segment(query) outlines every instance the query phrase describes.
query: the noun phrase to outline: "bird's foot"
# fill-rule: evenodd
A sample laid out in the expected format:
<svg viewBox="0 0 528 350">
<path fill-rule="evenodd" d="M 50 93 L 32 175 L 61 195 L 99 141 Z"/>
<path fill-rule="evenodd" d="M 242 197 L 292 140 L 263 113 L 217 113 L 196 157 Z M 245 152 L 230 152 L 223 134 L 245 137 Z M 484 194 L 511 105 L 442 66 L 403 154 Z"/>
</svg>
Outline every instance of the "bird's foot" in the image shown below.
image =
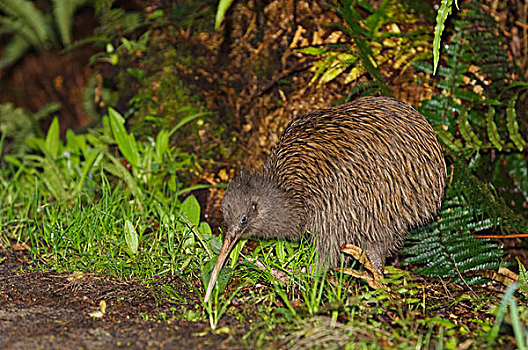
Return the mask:
<svg viewBox="0 0 528 350">
<path fill-rule="evenodd" d="M 261 262 L 257 259 L 251 258 L 247 258 L 247 260 L 253 262 L 259 269 L 263 271 L 267 271 L 271 272 L 271 273 L 276 280 L 283 282 L 287 282 L 289 279 L 288 274 L 283 271 L 273 268 L 272 268 L 268 270 L 262 262 Z M 290 269 L 286 269 L 286 270 L 291 271 Z"/>
<path fill-rule="evenodd" d="M 341 271 L 346 274 L 351 275 L 357 278 L 363 279 L 371 288 L 375 289 L 379 289 L 381 286 L 380 281 L 383 277 L 383 274 L 378 271 L 372 264 L 369 260 L 364 250 L 354 245 L 350 244 L 344 244 L 341 248 L 341 252 L 352 256 L 362 264 L 368 272 L 366 271 L 360 271 L 352 269 L 346 268 L 338 268 L 337 270 Z"/>
</svg>

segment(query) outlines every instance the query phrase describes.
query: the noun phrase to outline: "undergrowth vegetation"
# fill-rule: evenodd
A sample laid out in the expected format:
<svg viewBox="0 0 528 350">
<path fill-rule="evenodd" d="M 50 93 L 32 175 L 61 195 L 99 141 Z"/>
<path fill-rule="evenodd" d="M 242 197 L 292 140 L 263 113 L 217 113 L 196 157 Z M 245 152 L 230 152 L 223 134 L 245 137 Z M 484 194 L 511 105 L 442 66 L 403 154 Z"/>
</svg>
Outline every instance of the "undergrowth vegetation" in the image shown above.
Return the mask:
<svg viewBox="0 0 528 350">
<path fill-rule="evenodd" d="M 526 135 L 528 115 L 525 107 L 528 94 L 528 84 L 505 50 L 505 35 L 493 17 L 478 3 L 463 7 L 453 19 L 437 75 L 433 75 L 432 53 L 430 45 L 433 36 L 418 25 L 403 36 L 399 28 L 414 22 L 417 18 L 401 12 L 405 7 L 392 1 L 383 1 L 376 10 L 364 3 L 358 3 L 358 8 L 367 13 L 362 17 L 352 1 L 341 1 L 342 7 L 336 8 L 347 24 L 337 27 L 351 34 L 352 43 L 300 48 L 299 53 L 314 56 L 312 83 L 327 84 L 341 75 L 346 75 L 343 84 L 355 83 L 348 97 L 359 92 L 370 94 L 376 92 L 386 95 L 391 94 L 381 77 L 380 69 L 385 62 L 391 61 L 391 69 L 407 70 L 411 65 L 420 73 L 425 73 L 419 83 L 431 86 L 434 93 L 430 98 L 422 100 L 418 110 L 430 121 L 446 151 L 449 181 L 443 206 L 438 220 L 427 227 L 416 230 L 410 235 L 403 253 L 406 257 L 406 264 L 427 264 L 416 271 L 431 277 L 452 277 L 461 283 L 461 274 L 472 270 L 497 269 L 503 262 L 502 246 L 485 237 L 491 233 L 516 235 L 528 231 L 528 218 L 526 207 L 528 200 L 528 163 L 526 159 Z M 482 283 L 488 279 L 472 275 L 464 283 Z M 430 13 L 421 8 L 419 13 Z M 364 26 L 356 24 L 361 19 Z"/>
<path fill-rule="evenodd" d="M 418 108 L 429 119 L 446 150 L 449 180 L 446 198 L 436 221 L 411 233 L 403 250 L 405 271 L 388 266 L 382 288 L 375 290 L 337 270 L 319 272 L 314 269 L 315 249 L 304 239 L 299 242 L 278 241 L 238 242 L 219 276 L 210 302 L 200 303 L 221 245 L 221 237 L 214 234 L 194 191 L 226 187 L 222 184 L 190 181 L 203 174 L 203 165 L 216 162 L 213 153 L 228 154 L 230 135 L 214 113 L 207 110 L 176 75 L 177 68 L 193 60 L 172 48 L 148 60 L 137 63 L 152 43 L 149 30 L 132 40 L 111 35 L 112 23 L 119 23 L 124 34 L 136 29 L 142 22 L 137 14 L 118 9 L 106 12 L 99 8 L 103 34 L 86 40 L 106 44 L 104 51 L 92 57 L 92 62 L 105 62 L 120 69 L 118 89 L 134 81 L 139 87 L 123 115 L 111 107 L 101 116 L 99 125 L 81 134 L 68 130 L 61 139 L 59 120 L 55 118 L 45 134 L 39 130 L 38 121 L 61 108 L 54 103 L 32 115 L 8 104 L 0 105 L 0 247 L 25 246 L 37 267 L 65 271 L 94 272 L 147 283 L 173 276 L 193 286 L 194 300 L 183 300 L 168 282 L 160 291 L 160 298 L 185 307 L 143 316 L 170 322 L 179 321 L 208 322 L 213 332 L 229 332 L 235 321 L 244 324 L 245 335 L 238 341 L 247 347 L 335 348 L 422 348 L 493 347 L 514 341 L 521 350 L 528 344 L 526 296 L 528 279 L 524 266 L 519 262 L 519 284 L 511 284 L 501 299 L 481 285 L 490 281 L 490 274 L 478 274 L 483 270 L 497 271 L 508 265 L 503 244 L 488 236 L 528 233 L 527 111 L 528 85 L 503 49 L 505 37 L 497 23 L 477 3 L 453 14 L 436 77 L 433 72 L 430 24 L 421 22 L 406 6 L 385 0 L 375 9 L 367 3 L 343 0 L 332 8 L 343 18 L 338 28 L 351 37 L 350 42 L 326 46 L 312 45 L 297 49 L 298 55 L 311 58 L 311 85 L 333 84 L 337 79 L 351 88 L 347 98 L 361 94 L 392 94 L 380 67 L 386 64 L 403 71 L 415 69 L 422 84 L 430 85 L 435 93 Z M 116 102 L 116 89 L 99 84 L 100 109 Z M 64 45 L 71 41 L 68 27 L 75 8 L 57 25 Z M 450 300 L 436 299 L 430 288 L 450 289 Z M 164 26 L 163 13 L 149 18 L 157 28 Z M 220 21 L 232 2 L 224 1 Z M 452 312 L 463 309 L 463 322 Z M 503 325 L 511 325 L 513 332 L 503 332 Z M 12 64 L 18 59 L 13 56 L 2 63 Z M 412 31 L 402 34 L 401 27 L 412 27 Z M 206 131 L 211 141 L 203 142 Z M 91 113 L 99 113 L 91 104 Z"/>
</svg>

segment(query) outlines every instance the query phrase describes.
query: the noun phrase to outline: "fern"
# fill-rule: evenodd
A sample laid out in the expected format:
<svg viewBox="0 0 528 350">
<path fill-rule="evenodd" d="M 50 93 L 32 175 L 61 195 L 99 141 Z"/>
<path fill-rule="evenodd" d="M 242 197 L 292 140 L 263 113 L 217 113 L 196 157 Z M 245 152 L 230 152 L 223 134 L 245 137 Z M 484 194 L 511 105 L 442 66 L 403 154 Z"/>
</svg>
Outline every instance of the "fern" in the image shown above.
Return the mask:
<svg viewBox="0 0 528 350">
<path fill-rule="evenodd" d="M 460 276 L 469 271 L 488 269 L 497 270 L 503 257 L 502 246 L 487 239 L 474 238 L 472 234 L 492 228 L 493 224 L 492 219 L 483 219 L 482 215 L 467 205 L 461 197 L 454 197 L 448 200 L 444 201 L 439 219 L 427 227 L 419 229 L 413 232 L 402 253 L 409 256 L 405 259 L 405 264 L 423 264 L 424 266 L 417 268 L 416 272 L 425 276 L 446 278 L 451 276 L 455 281 L 462 282 Z M 464 277 L 465 282 L 470 285 L 478 284 L 484 281 L 479 275 Z"/>
<path fill-rule="evenodd" d="M 354 85 L 350 90 L 346 98 L 346 100 L 350 100 L 352 96 L 356 95 L 361 93 L 365 95 L 374 95 L 378 88 L 376 83 L 369 80 L 367 81 L 359 82 Z"/>
<path fill-rule="evenodd" d="M 49 44 L 51 38 L 49 36 L 49 24 L 42 12 L 37 9 L 32 1 L 26 0 L 0 0 L 0 9 L 11 18 L 19 22 L 24 27 L 28 28 L 34 36 L 34 40 L 31 41 L 33 45 L 36 45 L 40 48 L 46 48 Z"/>
<path fill-rule="evenodd" d="M 379 27 L 380 21 L 383 16 L 376 14 L 374 14 L 379 16 L 372 17 L 370 32 L 365 33 L 359 24 L 360 17 L 358 12 L 355 10 L 353 0 L 341 0 L 342 8 L 337 8 L 337 12 L 343 17 L 347 25 L 347 30 L 353 39 L 358 49 L 359 56 L 366 71 L 373 77 L 377 84 L 383 95 L 392 95 L 387 87 L 381 74 L 372 62 L 375 62 L 375 55 L 371 49 L 368 41 L 364 37 L 366 33 L 366 38 Z M 382 13 L 386 8 L 387 1 L 383 1 L 379 8 Z"/>
<path fill-rule="evenodd" d="M 87 1 L 85 0 L 53 0 L 53 16 L 43 13 L 35 7 L 33 1 L 23 0 L 0 0 L 0 9 L 7 16 L 0 16 L 0 32 L 13 34 L 11 41 L 3 48 L 0 60 L 0 68 L 7 67 L 15 63 L 32 47 L 38 51 L 44 51 L 49 49 L 56 45 L 59 41 L 54 29 L 56 24 L 63 45 L 70 45 L 72 36 L 71 31 L 74 12 Z"/>
<path fill-rule="evenodd" d="M 484 216 L 491 219 L 495 228 L 501 232 L 528 232 L 528 222 L 521 213 L 517 213 L 509 207 L 504 199 L 498 195 L 492 183 L 486 183 L 474 174 L 473 164 L 467 164 L 461 160 L 457 160 L 450 156 L 449 158 L 455 170 L 452 175 L 453 182 L 450 190 L 458 196 L 464 198 L 470 207 L 474 208 Z M 513 169 L 523 169 L 516 163 Z M 525 178 L 524 182 L 528 181 Z"/>
<path fill-rule="evenodd" d="M 443 57 L 443 65 L 439 66 L 436 79 L 428 81 L 437 91 L 431 99 L 423 101 L 419 110 L 429 119 L 442 143 L 446 146 L 447 158 L 453 169 L 439 221 L 410 234 L 404 251 L 407 264 L 426 264 L 417 271 L 429 276 L 455 277 L 468 271 L 484 268 L 497 269 L 504 254 L 501 245 L 488 240 L 474 238 L 473 234 L 489 231 L 506 236 L 511 233 L 528 232 L 528 213 L 522 207 L 528 200 L 528 166 L 524 152 L 527 144 L 521 131 L 521 121 L 527 117 L 523 104 L 528 94 L 528 83 L 521 81 L 515 81 L 517 69 L 509 60 L 498 24 L 476 4 L 459 11 L 454 19 Z M 414 67 L 430 76 L 435 69 L 430 62 L 413 62 Z M 474 276 L 465 281 L 470 284 L 483 282 L 479 277 Z"/>
<path fill-rule="evenodd" d="M 0 104 L 0 134 L 6 138 L 3 150 L 6 154 L 19 155 L 26 153 L 29 149 L 28 145 L 26 141 L 31 138 L 42 136 L 42 132 L 39 125 L 39 121 L 61 109 L 59 103 L 51 103 L 47 105 L 34 114 L 30 114 L 19 108 L 15 108 L 11 102 L 5 104 Z"/>
<path fill-rule="evenodd" d="M 87 0 L 53 0 L 53 11 L 55 19 L 61 39 L 62 43 L 65 45 L 70 45 L 72 40 L 72 34 L 71 32 L 73 20 L 73 16 L 77 8 L 78 8 L 85 4 Z"/>
<path fill-rule="evenodd" d="M 470 8 L 460 14 L 461 19 L 455 20 L 455 32 L 446 51 L 446 65 L 439 67 L 438 74 L 442 79 L 435 85 L 443 91 L 429 100 L 423 101 L 420 111 L 429 118 L 439 137 L 446 147 L 458 154 L 463 154 L 467 159 L 471 159 L 479 152 L 494 149 L 501 151 L 523 150 L 526 143 L 520 132 L 515 108 L 519 95 L 525 96 L 524 90 L 528 89 L 525 85 L 512 85 L 512 74 L 515 70 L 508 61 L 508 55 L 502 49 L 503 43 L 499 35 L 494 34 L 498 27 L 492 18 L 475 8 Z M 416 62 L 412 64 L 419 70 L 430 73 L 434 70 L 431 64 L 424 62 Z"/>
<path fill-rule="evenodd" d="M 375 11 L 366 3 L 360 4 L 372 14 L 363 20 L 367 28 L 363 28 L 358 24 L 362 19 L 355 8 L 355 1 L 349 0 L 341 0 L 342 7 L 334 7 L 335 11 L 345 20 L 345 25 L 338 25 L 338 27 L 349 34 L 353 41 L 353 45 L 329 45 L 325 48 L 315 47 L 300 48 L 297 52 L 317 57 L 312 68 L 314 75 L 310 83 L 316 83 L 323 84 L 328 83 L 343 74 L 347 74 L 344 83 L 348 84 L 355 81 L 365 74 L 369 74 L 373 78 L 378 90 L 385 95 L 392 95 L 386 85 L 383 77 L 377 69 L 379 65 L 388 60 L 390 56 L 383 52 L 384 47 L 380 44 L 381 38 L 380 27 L 387 22 L 388 18 L 392 18 L 396 8 L 392 0 L 384 0 Z"/>
<path fill-rule="evenodd" d="M 417 17 L 406 13 L 402 5 L 392 0 L 386 0 L 381 2 L 376 9 L 366 2 L 362 2 L 351 0 L 341 0 L 342 6 L 333 7 L 342 18 L 346 24 L 337 26 L 349 34 L 352 39 L 351 44 L 334 44 L 323 47 L 307 47 L 298 49 L 299 53 L 316 57 L 312 69 L 314 75 L 310 83 L 326 84 L 345 74 L 343 84 L 358 83 L 359 79 L 367 74 L 371 77 L 376 89 L 369 89 L 369 93 L 380 92 L 384 95 L 391 95 L 383 77 L 377 68 L 386 63 L 391 64 L 393 69 L 406 70 L 414 60 L 431 57 L 428 45 L 430 34 L 426 27 L 417 23 Z M 413 29 L 406 33 L 401 32 L 400 27 L 409 27 L 409 23 Z M 359 7 L 369 14 L 362 17 L 355 7 Z M 361 91 L 361 87 L 353 90 Z"/>
<path fill-rule="evenodd" d="M 0 69 L 7 67 L 15 63 L 30 49 L 31 45 L 29 41 L 25 39 L 22 35 L 16 33 L 12 38 L 2 49 L 2 55 L 0 59 Z M 3 21 L 0 17 L 0 23 Z"/>
</svg>

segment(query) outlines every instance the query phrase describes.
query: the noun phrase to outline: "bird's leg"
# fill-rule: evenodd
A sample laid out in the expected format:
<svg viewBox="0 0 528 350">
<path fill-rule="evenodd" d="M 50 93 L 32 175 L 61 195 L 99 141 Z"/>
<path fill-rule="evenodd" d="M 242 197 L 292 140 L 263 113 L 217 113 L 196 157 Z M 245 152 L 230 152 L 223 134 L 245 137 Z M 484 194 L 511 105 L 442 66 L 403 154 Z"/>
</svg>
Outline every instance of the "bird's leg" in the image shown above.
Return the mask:
<svg viewBox="0 0 528 350">
<path fill-rule="evenodd" d="M 378 269 L 374 267 L 372 263 L 367 256 L 364 250 L 354 245 L 350 244 L 344 244 L 341 248 L 341 252 L 352 256 L 362 264 L 370 273 L 366 271 L 360 271 L 352 269 L 347 268 L 343 268 L 337 269 L 346 274 L 365 280 L 370 287 L 374 289 L 380 288 L 381 286 L 379 281 L 383 278 L 383 274 Z"/>
<path fill-rule="evenodd" d="M 270 268 L 269 272 L 271 272 L 271 273 L 275 279 L 280 281 L 283 282 L 287 282 L 289 279 L 288 274 L 280 270 L 274 268 Z M 268 271 L 264 264 L 257 259 L 255 258 L 246 258 L 246 260 L 253 262 L 260 270 L 264 271 Z M 285 268 L 286 270 L 291 272 L 291 269 Z"/>
</svg>

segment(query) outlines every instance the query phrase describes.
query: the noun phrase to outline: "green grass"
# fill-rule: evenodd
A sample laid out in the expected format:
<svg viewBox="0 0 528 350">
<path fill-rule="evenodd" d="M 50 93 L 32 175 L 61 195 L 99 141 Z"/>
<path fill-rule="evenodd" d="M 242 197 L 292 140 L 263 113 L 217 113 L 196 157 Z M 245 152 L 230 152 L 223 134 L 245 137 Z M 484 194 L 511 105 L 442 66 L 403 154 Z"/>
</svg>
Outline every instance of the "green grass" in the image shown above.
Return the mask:
<svg viewBox="0 0 528 350">
<path fill-rule="evenodd" d="M 36 142 L 34 154 L 0 160 L 0 244 L 4 249 L 20 241 L 30 246 L 35 268 L 46 270 L 94 272 L 127 280 L 141 281 L 149 285 L 174 275 L 197 300 L 203 300 L 205 283 L 220 246 L 220 239 L 211 234 L 211 228 L 200 220 L 200 207 L 193 195 L 184 197 L 181 185 L 171 185 L 185 169 L 181 166 L 172 168 L 171 159 L 178 158 L 178 151 L 159 138 L 163 145 L 137 141 L 127 135 L 122 127 L 93 133 L 78 143 L 61 143 L 54 134 Z M 312 347 L 326 348 L 338 346 L 347 349 L 375 349 L 381 347 L 424 349 L 454 349 L 465 344 L 476 346 L 499 346 L 506 343 L 526 344 L 526 308 L 515 300 L 512 290 L 501 304 L 499 296 L 472 294 L 451 282 L 421 279 L 406 271 L 389 268 L 383 289 L 371 290 L 362 282 L 334 270 L 320 273 L 312 269 L 316 260 L 315 250 L 307 239 L 299 242 L 261 241 L 257 245 L 239 241 L 218 280 L 220 287 L 215 289 L 212 300 L 206 304 L 192 304 L 168 282 L 156 287 L 160 302 L 167 300 L 174 306 L 167 310 L 141 314 L 143 318 L 167 322 L 182 320 L 210 324 L 211 331 L 237 334 L 237 341 L 249 348 L 285 346 L 297 349 Z M 515 334 L 505 334 L 500 330 L 503 324 L 512 324 Z M 142 166 L 120 166 L 128 156 Z M 288 278 L 284 281 L 275 279 L 277 271 Z M 32 163 L 24 166 L 24 157 L 31 157 Z M 62 181 L 49 181 L 53 173 Z M 75 149 L 83 155 L 71 158 Z M 48 178 L 41 175 L 49 166 Z M 118 139 L 112 137 L 117 131 L 122 133 Z M 155 168 L 145 165 L 159 162 Z M 120 152 L 128 144 L 128 152 Z M 118 153 L 128 155 L 116 159 Z M 242 337 L 236 329 L 243 329 Z"/>
<path fill-rule="evenodd" d="M 490 317 L 474 328 L 464 324 L 458 325 L 444 314 L 436 315 L 438 307 L 457 308 L 451 305 L 438 305 L 424 297 L 424 288 L 407 272 L 393 269 L 387 276 L 386 287 L 374 291 L 355 279 L 335 271 L 319 274 L 310 270 L 316 253 L 308 241 L 293 243 L 281 241 L 264 241 L 254 250 L 246 249 L 241 252 L 242 262 L 233 263 L 233 275 L 223 292 L 214 294 L 211 302 L 205 305 L 196 305 L 194 309 L 169 310 L 165 313 L 143 316 L 164 321 L 176 318 L 198 322 L 208 322 L 215 331 L 226 331 L 222 319 L 235 320 L 249 330 L 240 341 L 248 346 L 263 346 L 267 344 L 290 344 L 295 348 L 313 343 L 325 347 L 335 340 L 347 348 L 376 348 L 382 344 L 399 348 L 428 348 L 431 343 L 447 349 L 456 348 L 463 340 L 472 339 L 482 343 L 492 325 L 492 312 L 484 310 L 492 307 L 493 301 L 466 296 L 464 301 L 478 305 Z M 3 245 L 19 240 L 30 244 L 32 257 L 41 269 L 93 272 L 148 282 L 174 274 L 191 284 L 200 278 L 203 263 L 214 259 L 203 244 L 181 218 L 179 205 L 160 207 L 159 202 L 146 200 L 141 211 L 125 187 L 119 183 L 113 185 L 101 174 L 100 186 L 96 190 L 97 198 L 81 194 L 72 202 L 45 201 L 46 197 L 39 189 L 44 185 L 38 180 L 28 184 L 17 183 L 16 176 L 10 176 L 10 181 L 4 182 L 0 207 L 1 224 L 0 229 Z M 135 254 L 126 241 L 126 222 L 133 223 L 139 244 Z M 175 303 L 182 302 L 169 285 L 160 289 L 160 298 L 166 298 Z M 285 282 L 276 280 L 271 270 L 281 270 L 289 279 Z M 201 289 L 193 291 L 202 299 L 205 291 Z M 6 180 L 8 170 L 3 169 L 1 179 Z M 265 270 L 256 267 L 256 260 L 262 263 Z M 463 300 L 452 300 L 453 305 Z"/>
</svg>

